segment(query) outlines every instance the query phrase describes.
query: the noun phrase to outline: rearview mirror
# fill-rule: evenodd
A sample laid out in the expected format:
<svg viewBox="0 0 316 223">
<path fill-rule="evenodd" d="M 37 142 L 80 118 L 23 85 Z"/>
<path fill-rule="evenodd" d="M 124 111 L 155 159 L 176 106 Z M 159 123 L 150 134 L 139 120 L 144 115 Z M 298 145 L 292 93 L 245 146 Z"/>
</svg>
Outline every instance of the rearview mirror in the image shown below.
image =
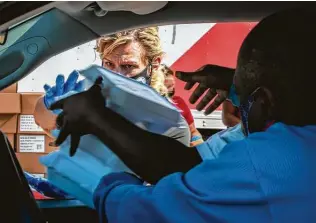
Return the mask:
<svg viewBox="0 0 316 223">
<path fill-rule="evenodd" d="M 7 31 L 0 32 L 0 45 L 4 45 L 6 43 L 8 31 L 6 30 Z"/>
</svg>

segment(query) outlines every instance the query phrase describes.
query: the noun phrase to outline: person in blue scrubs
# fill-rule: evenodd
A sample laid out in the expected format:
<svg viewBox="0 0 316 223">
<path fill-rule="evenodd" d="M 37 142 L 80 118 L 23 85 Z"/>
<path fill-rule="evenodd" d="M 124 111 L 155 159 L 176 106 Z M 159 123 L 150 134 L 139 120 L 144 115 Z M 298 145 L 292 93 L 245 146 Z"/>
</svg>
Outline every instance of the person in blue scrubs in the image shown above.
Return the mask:
<svg viewBox="0 0 316 223">
<path fill-rule="evenodd" d="M 296 9 L 276 13 L 262 20 L 248 35 L 241 46 L 234 78 L 234 85 L 228 94 L 238 93 L 238 100 L 234 99 L 241 109 L 243 131 L 247 137 L 243 139 L 227 144 L 215 159 L 198 159 L 194 152 L 189 155 L 187 151 L 196 151 L 163 136 L 148 133 L 143 131 L 104 107 L 98 83 L 86 92 L 69 97 L 52 105 L 51 109 L 64 109 L 58 124 L 62 130 L 55 144 L 61 144 L 69 134 L 74 140 L 85 134 L 94 134 L 109 146 L 140 178 L 127 173 L 113 173 L 103 177 L 94 194 L 95 207 L 100 217 L 100 222 L 119 223 L 145 222 L 150 223 L 195 223 L 234 222 L 238 223 L 251 222 L 261 223 L 272 222 L 316 222 L 316 133 L 316 106 L 306 107 L 307 102 L 314 101 L 316 77 L 314 64 L 316 48 L 316 31 L 312 25 L 316 20 L 316 12 L 308 9 Z M 209 71 L 207 65 L 204 70 L 192 75 L 178 75 L 181 79 L 186 81 L 191 85 L 196 81 L 214 89 L 214 79 L 204 75 Z M 143 180 L 149 182 L 150 174 L 155 175 L 154 185 L 144 187 Z M 228 92 L 229 86 L 223 85 L 215 87 Z M 167 157 L 168 151 L 173 151 L 174 147 L 176 152 Z M 231 77 L 229 85 L 233 82 Z"/>
</svg>

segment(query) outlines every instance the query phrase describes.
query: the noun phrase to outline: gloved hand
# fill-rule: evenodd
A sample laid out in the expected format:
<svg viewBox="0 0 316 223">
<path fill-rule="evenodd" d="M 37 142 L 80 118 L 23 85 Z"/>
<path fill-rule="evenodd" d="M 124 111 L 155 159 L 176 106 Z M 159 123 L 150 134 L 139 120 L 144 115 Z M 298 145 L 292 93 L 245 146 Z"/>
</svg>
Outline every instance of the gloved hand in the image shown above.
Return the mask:
<svg viewBox="0 0 316 223">
<path fill-rule="evenodd" d="M 84 86 L 82 81 L 77 82 L 78 80 L 79 75 L 78 71 L 74 70 L 69 76 L 66 82 L 65 81 L 64 75 L 58 75 L 56 79 L 56 85 L 52 87 L 46 84 L 44 85 L 44 89 L 46 93 L 44 97 L 44 103 L 47 109 L 48 108 L 52 105 L 52 104 L 58 100 L 62 99 L 64 95 L 72 91 L 78 92 L 82 91 Z M 62 111 L 60 110 L 56 110 L 52 112 L 56 113 L 54 114 L 58 114 Z"/>
<path fill-rule="evenodd" d="M 60 129 L 60 132 L 53 146 L 58 146 L 64 142 L 69 135 L 71 136 L 71 141 L 70 156 L 74 155 L 78 146 L 80 142 L 80 137 L 87 134 L 94 134 L 95 123 L 91 120 L 97 120 L 100 114 L 104 115 L 104 113 L 108 110 L 105 106 L 105 100 L 101 93 L 101 89 L 100 85 L 102 81 L 102 78 L 98 78 L 93 86 L 88 90 L 84 92 L 59 100 L 50 106 L 49 110 L 63 109 L 63 112 L 58 115 L 56 122 L 57 128 Z"/>
<path fill-rule="evenodd" d="M 206 107 L 212 99 L 216 98 L 205 110 L 204 114 L 207 115 L 213 112 L 228 96 L 228 94 L 233 82 L 233 78 L 235 71 L 234 69 L 219 66 L 215 65 L 207 65 L 194 72 L 186 72 L 176 71 L 176 77 L 181 80 L 187 82 L 185 89 L 189 90 L 196 84 L 194 83 L 199 83 L 198 87 L 194 90 L 189 100 L 192 105 L 207 91 L 207 92 L 203 98 L 195 108 L 200 111 Z"/>
</svg>

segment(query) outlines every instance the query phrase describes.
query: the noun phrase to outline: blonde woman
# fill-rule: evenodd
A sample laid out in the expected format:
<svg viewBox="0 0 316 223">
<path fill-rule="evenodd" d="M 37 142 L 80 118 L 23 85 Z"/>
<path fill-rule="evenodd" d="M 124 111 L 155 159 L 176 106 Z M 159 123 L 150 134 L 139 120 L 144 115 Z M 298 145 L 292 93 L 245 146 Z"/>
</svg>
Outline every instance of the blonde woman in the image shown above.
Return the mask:
<svg viewBox="0 0 316 223">
<path fill-rule="evenodd" d="M 97 45 L 96 50 L 99 54 L 102 60 L 102 66 L 117 73 L 149 85 L 161 95 L 167 97 L 167 89 L 164 83 L 165 79 L 164 74 L 159 71 L 161 60 L 164 54 L 161 47 L 160 39 L 158 33 L 158 27 L 147 27 L 149 28 L 144 28 L 121 32 L 108 36 L 103 37 L 97 40 Z M 46 95 L 38 101 L 36 108 L 34 112 L 34 117 L 37 124 L 43 128 L 46 132 L 50 132 L 56 128 L 55 123 L 57 115 L 47 109 L 55 101 L 55 97 L 63 95 L 72 90 L 81 89 L 77 81 L 79 75 L 73 72 L 65 83 L 63 76 L 58 76 L 56 80 L 56 86 L 52 87 L 45 85 Z M 186 145 L 190 145 L 190 131 L 184 119 L 183 128 L 175 129 L 164 134 L 170 136 L 168 137 L 174 138 Z"/>
<path fill-rule="evenodd" d="M 149 85 L 163 96 L 167 96 L 167 90 L 164 84 L 164 75 L 158 71 L 164 53 L 163 53 L 158 32 L 158 27 L 150 27 L 146 28 L 133 30 L 117 33 L 113 35 L 100 38 L 97 42 L 97 52 L 99 53 L 102 60 L 102 65 L 106 68 L 113 71 Z"/>
</svg>

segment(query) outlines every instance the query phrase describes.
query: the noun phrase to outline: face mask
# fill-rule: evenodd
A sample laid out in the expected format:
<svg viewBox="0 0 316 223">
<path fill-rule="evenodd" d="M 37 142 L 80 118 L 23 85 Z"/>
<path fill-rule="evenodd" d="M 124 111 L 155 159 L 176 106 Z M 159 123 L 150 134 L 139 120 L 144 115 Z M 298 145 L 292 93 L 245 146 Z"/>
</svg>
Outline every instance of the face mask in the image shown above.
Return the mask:
<svg viewBox="0 0 316 223">
<path fill-rule="evenodd" d="M 239 97 L 236 93 L 235 85 L 233 83 L 229 91 L 228 100 L 230 100 L 234 106 L 239 108 L 240 112 L 243 130 L 243 131 L 246 137 L 247 136 L 249 135 L 248 116 L 254 100 L 252 94 L 253 96 L 253 92 L 246 102 L 241 104 L 239 98 Z"/>
<path fill-rule="evenodd" d="M 239 107 L 241 115 L 241 119 L 243 127 L 244 133 L 247 137 L 250 133 L 249 124 L 249 114 L 253 105 L 255 100 L 254 98 L 256 93 L 260 88 L 257 88 L 248 98 L 246 102 L 245 103 L 241 103 Z M 258 119 L 256 124 L 263 122 L 263 126 L 258 128 L 258 126 L 255 128 L 259 131 L 263 131 L 267 130 L 270 126 L 274 124 L 276 122 L 273 120 L 267 120 L 263 121 Z M 254 126 L 251 127 L 254 128 Z"/>
<path fill-rule="evenodd" d="M 229 92 L 228 99 L 229 100 L 230 100 L 235 107 L 239 107 L 240 105 L 239 97 L 238 96 L 236 92 L 235 86 L 233 83 L 232 85 Z"/>
<path fill-rule="evenodd" d="M 132 77 L 131 78 L 135 80 L 144 84 L 150 85 L 151 81 L 151 75 L 147 75 L 149 74 L 147 72 L 148 68 L 147 66 L 142 72 L 137 75 L 136 75 Z"/>
<path fill-rule="evenodd" d="M 244 132 L 245 136 L 248 136 L 249 134 L 248 117 L 250 111 L 253 104 L 254 100 L 253 96 L 251 95 L 245 103 L 240 104 L 239 108 L 240 110 L 242 125 Z"/>
<path fill-rule="evenodd" d="M 239 108 L 240 112 L 242 125 L 245 136 L 248 136 L 249 134 L 248 117 L 249 113 L 254 101 L 254 99 L 253 95 L 256 91 L 256 90 L 252 93 L 251 93 L 246 102 L 242 103 L 240 103 L 239 97 L 236 92 L 235 86 L 233 83 L 229 91 L 228 100 L 230 100 L 234 106 Z"/>
</svg>

